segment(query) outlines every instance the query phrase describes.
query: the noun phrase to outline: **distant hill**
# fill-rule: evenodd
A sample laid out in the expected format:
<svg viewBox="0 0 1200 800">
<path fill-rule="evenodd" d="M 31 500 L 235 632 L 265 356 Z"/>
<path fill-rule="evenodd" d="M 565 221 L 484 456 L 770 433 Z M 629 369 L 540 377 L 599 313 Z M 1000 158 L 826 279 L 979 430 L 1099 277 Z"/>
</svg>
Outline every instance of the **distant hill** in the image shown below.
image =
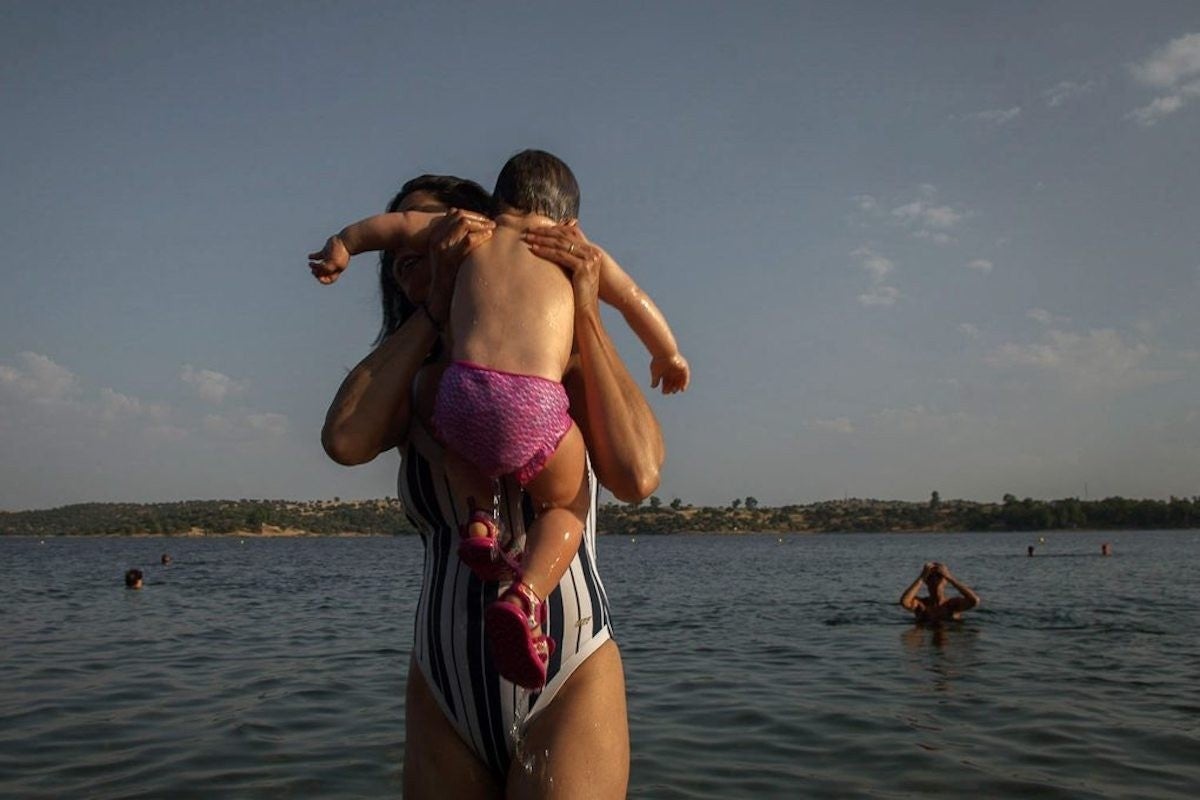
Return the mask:
<svg viewBox="0 0 1200 800">
<path fill-rule="evenodd" d="M 632 506 L 608 505 L 601 509 L 599 525 L 607 533 L 632 534 L 687 532 L 907 532 L 926 531 L 965 532 L 1073 529 L 1155 529 L 1200 527 L 1200 499 L 1145 500 L 1116 497 L 1084 502 L 1076 498 L 1043 501 L 1006 495 L 1002 503 L 983 503 L 960 500 L 942 501 L 936 494 L 924 503 L 850 498 L 845 500 L 760 508 L 752 496 L 723 508 L 685 506 L 674 500 L 669 506 L 654 502 Z"/>
<path fill-rule="evenodd" d="M 0 535 L 81 535 L 164 534 L 168 535 L 241 533 L 266 535 L 355 533 L 370 534 L 399 534 L 415 532 L 397 500 L 388 499 L 353 502 L 327 501 L 243 500 L 202 501 L 146 504 L 116 503 L 89 503 L 44 510 L 0 513 Z"/>
<path fill-rule="evenodd" d="M 1167 501 L 1114 497 L 1087 502 L 1074 498 L 1044 501 L 1006 496 L 1001 504 L 941 499 L 935 494 L 925 503 L 855 499 L 761 508 L 753 497 L 735 501 L 727 507 L 693 507 L 676 500 L 666 506 L 656 498 L 639 505 L 606 504 L 599 509 L 598 528 L 602 534 L 665 534 L 685 532 L 826 532 L 997 531 L 1079 529 L 1167 529 L 1200 527 L 1200 498 L 1172 498 Z M 0 535 L 197 535 L 208 534 L 287 535 L 351 533 L 385 535 L 416 533 L 395 498 L 343 502 L 336 498 L 332 501 L 241 500 L 199 501 L 148 504 L 95 503 L 66 506 L 48 510 L 0 512 Z"/>
</svg>

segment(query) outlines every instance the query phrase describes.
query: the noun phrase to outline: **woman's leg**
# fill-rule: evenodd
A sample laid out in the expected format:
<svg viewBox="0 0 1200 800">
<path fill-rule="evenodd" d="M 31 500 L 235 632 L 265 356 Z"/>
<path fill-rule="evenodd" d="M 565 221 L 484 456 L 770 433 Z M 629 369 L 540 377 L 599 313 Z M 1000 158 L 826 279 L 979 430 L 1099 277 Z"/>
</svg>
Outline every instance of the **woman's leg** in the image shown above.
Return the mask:
<svg viewBox="0 0 1200 800">
<path fill-rule="evenodd" d="M 619 651 L 614 641 L 608 641 L 584 661 L 560 689 L 548 707 L 535 718 L 526 731 L 522 749 L 533 758 L 532 769 L 527 770 L 515 758 L 508 775 L 506 797 L 510 800 L 565 798 L 573 800 L 619 800 L 626 797 L 629 774 L 630 752 L 624 678 Z"/>
<path fill-rule="evenodd" d="M 489 800 L 503 797 L 502 788 L 485 765 L 460 737 L 437 703 L 415 661 L 410 661 L 406 692 L 405 745 L 403 780 L 403 795 L 406 800 L 441 800 L 455 798 Z"/>
</svg>

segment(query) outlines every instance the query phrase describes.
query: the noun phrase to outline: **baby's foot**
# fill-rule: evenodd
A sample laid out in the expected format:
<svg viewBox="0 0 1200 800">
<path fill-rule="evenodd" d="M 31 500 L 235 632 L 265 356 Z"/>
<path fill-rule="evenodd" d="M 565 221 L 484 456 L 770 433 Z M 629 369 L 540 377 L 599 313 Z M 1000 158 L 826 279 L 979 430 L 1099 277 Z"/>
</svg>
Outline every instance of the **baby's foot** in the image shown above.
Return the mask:
<svg viewBox="0 0 1200 800">
<path fill-rule="evenodd" d="M 516 592 L 508 592 L 501 597 L 498 602 L 506 603 L 516 608 L 524 617 L 535 649 L 541 657 L 548 658 L 550 653 L 547 643 L 549 639 L 543 635 L 542 627 L 536 618 L 529 615 L 526 605 L 519 597 Z"/>
<path fill-rule="evenodd" d="M 473 515 L 471 519 L 465 527 L 463 534 L 464 538 L 492 538 L 496 536 L 496 528 L 494 523 L 490 519 Z"/>
<path fill-rule="evenodd" d="M 489 513 L 482 510 L 474 510 L 468 520 L 460 527 L 458 553 L 460 560 L 470 568 L 475 575 L 485 582 L 491 582 L 510 579 L 517 565 L 516 560 L 507 554 L 501 546 L 499 540 L 499 528 Z"/>
<path fill-rule="evenodd" d="M 501 676 L 520 686 L 531 689 L 539 689 L 546 684 L 548 662 L 555 649 L 555 642 L 541 632 L 546 619 L 546 605 L 528 586 L 518 579 L 485 613 L 485 626 L 491 647 L 494 665 Z"/>
</svg>

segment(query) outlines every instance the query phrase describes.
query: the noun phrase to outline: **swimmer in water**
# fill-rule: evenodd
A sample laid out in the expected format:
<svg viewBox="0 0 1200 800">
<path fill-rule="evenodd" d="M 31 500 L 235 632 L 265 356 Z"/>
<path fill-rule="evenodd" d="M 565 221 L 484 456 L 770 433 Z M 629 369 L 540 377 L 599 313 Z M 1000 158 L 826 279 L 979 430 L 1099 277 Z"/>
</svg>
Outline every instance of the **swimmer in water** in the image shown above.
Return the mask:
<svg viewBox="0 0 1200 800">
<path fill-rule="evenodd" d="M 945 565 L 937 562 L 929 562 L 924 565 L 921 573 L 905 591 L 898 602 L 904 608 L 912 612 L 919 624 L 939 624 L 944 621 L 961 619 L 961 614 L 978 606 L 980 602 L 979 596 L 969 587 L 953 576 Z M 947 583 L 962 595 L 955 597 L 946 597 L 945 590 Z M 917 594 L 922 585 L 926 587 L 927 595 L 919 598 Z"/>
<path fill-rule="evenodd" d="M 140 590 L 143 586 L 143 574 L 141 570 L 137 569 L 129 569 L 125 574 L 125 584 L 128 589 Z"/>
</svg>

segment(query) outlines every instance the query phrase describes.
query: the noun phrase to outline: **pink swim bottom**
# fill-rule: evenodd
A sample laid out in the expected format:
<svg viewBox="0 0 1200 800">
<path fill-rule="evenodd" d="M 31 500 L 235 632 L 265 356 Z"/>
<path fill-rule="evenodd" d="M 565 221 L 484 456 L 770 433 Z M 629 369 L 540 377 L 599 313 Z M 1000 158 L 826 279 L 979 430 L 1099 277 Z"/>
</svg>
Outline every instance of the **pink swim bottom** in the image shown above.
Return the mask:
<svg viewBox="0 0 1200 800">
<path fill-rule="evenodd" d="M 563 384 L 541 377 L 503 372 L 467 362 L 455 361 L 444 372 L 438 389 L 432 421 L 437 433 L 446 445 L 493 478 L 513 473 L 523 486 L 540 472 L 572 425 L 568 411 L 569 403 Z"/>
</svg>

